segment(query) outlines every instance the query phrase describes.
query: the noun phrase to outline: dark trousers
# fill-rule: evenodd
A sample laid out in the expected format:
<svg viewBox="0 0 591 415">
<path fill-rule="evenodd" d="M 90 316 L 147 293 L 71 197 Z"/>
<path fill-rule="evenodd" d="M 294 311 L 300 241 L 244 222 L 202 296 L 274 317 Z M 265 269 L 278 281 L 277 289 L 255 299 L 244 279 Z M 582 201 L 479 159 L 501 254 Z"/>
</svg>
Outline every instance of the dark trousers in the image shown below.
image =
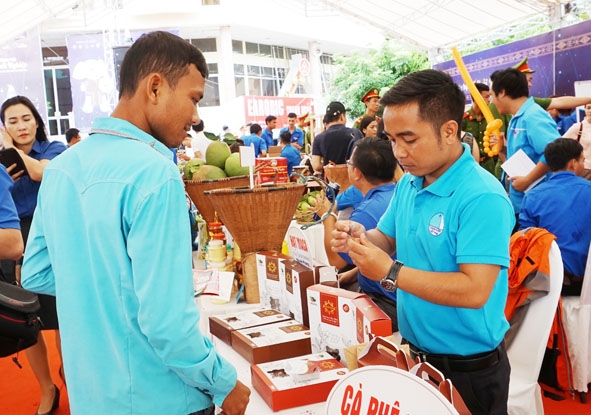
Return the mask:
<svg viewBox="0 0 591 415">
<path fill-rule="evenodd" d="M 211 407 L 204 409 L 187 415 L 214 415 L 215 411 L 215 406 L 211 406 Z"/>
<path fill-rule="evenodd" d="M 453 385 L 458 391 L 472 415 L 507 415 L 507 405 L 509 388 L 510 366 L 504 346 L 500 346 L 498 352 L 499 358 L 497 363 L 484 369 L 470 372 L 458 371 L 454 371 L 444 365 L 437 364 L 429 362 L 444 374 L 445 378 L 451 379 Z"/>
</svg>

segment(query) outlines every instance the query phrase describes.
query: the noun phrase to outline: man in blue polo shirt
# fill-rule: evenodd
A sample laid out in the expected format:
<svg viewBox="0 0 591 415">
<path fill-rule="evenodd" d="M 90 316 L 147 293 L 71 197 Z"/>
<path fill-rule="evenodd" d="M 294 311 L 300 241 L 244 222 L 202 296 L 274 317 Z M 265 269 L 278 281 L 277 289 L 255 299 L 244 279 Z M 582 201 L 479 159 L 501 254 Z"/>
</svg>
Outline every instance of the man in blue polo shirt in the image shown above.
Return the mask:
<svg viewBox="0 0 591 415">
<path fill-rule="evenodd" d="M 502 340 L 509 326 L 505 318 L 504 311 L 508 288 L 509 241 L 514 222 L 513 210 L 502 186 L 496 178 L 477 164 L 459 138 L 465 100 L 462 92 L 448 74 L 433 70 L 413 72 L 402 79 L 382 97 L 385 133 L 392 143 L 395 157 L 407 173 L 397 184 L 394 197 L 375 229 L 366 231 L 358 222 L 338 221 L 331 242 L 332 250 L 348 253 L 363 275 L 380 282 L 386 290 L 397 291 L 399 329 L 402 337 L 409 342 L 412 355 L 437 367 L 457 388 L 472 414 L 506 415 L 510 368 Z M 397 260 L 390 259 L 393 253 L 397 254 Z"/>
<path fill-rule="evenodd" d="M 250 146 L 252 143 L 254 147 L 254 152 L 256 157 L 266 157 L 268 149 L 264 139 L 261 136 L 262 132 L 262 128 L 259 124 L 255 123 L 250 126 L 250 135 L 246 136 L 242 138 L 245 146 Z"/>
<path fill-rule="evenodd" d="M 275 140 L 273 136 L 273 131 L 276 127 L 277 121 L 277 117 L 273 115 L 270 115 L 265 118 L 266 128 L 263 130 L 262 135 L 268 149 L 269 148 L 275 145 Z"/>
<path fill-rule="evenodd" d="M 372 137 L 356 141 L 351 157 L 347 162 L 347 171 L 350 182 L 360 193 L 362 198 L 350 215 L 350 220 L 360 223 L 367 229 L 374 229 L 393 196 L 394 192 L 394 184 L 392 180 L 396 166 L 396 162 L 389 142 L 378 137 Z M 360 291 L 365 293 L 391 318 L 393 332 L 398 331 L 398 325 L 396 307 L 396 293 L 384 289 L 379 282 L 366 277 L 357 270 L 354 270 L 352 281 L 345 276 L 351 273 L 347 271 L 339 275 L 339 283 L 344 284 L 350 284 L 357 281 Z M 337 215 L 332 213 L 323 220 L 327 258 L 330 264 L 340 269 L 353 262 L 347 253 L 338 253 L 330 251 L 330 236 L 335 227 Z M 317 212 L 320 217 L 325 216 L 330 206 L 330 202 L 324 198 L 324 202 Z"/>
<path fill-rule="evenodd" d="M 20 230 L 20 223 L 16 208 L 11 194 L 11 190 L 14 183 L 4 166 L 0 164 L 0 255 L 0 259 L 19 260 L 22 256 L 24 247 L 23 240 Z"/>
<path fill-rule="evenodd" d="M 559 138 L 546 146 L 545 157 L 548 165 L 553 173 L 549 179 L 532 190 L 525 195 L 519 217 L 520 229 L 531 227 L 544 228 L 557 237 L 556 241 L 560 249 L 564 267 L 564 279 L 562 291 L 562 295 L 580 295 L 591 237 L 591 212 L 588 208 L 591 204 L 591 183 L 582 177 L 584 170 L 584 160 L 583 149 L 580 143 L 573 139 L 567 138 Z"/>
<path fill-rule="evenodd" d="M 298 150 L 301 151 L 304 145 L 304 132 L 296 126 L 298 115 L 292 112 L 288 114 L 288 126 L 281 129 L 280 134 L 284 132 L 289 132 L 291 136 L 291 145 Z"/>
<path fill-rule="evenodd" d="M 506 135 L 508 160 L 521 149 L 537 165 L 526 176 L 512 177 L 508 178 L 510 185 L 509 194 L 516 215 L 519 214 L 525 190 L 533 183 L 547 174 L 549 169 L 545 162 L 544 151 L 546 145 L 558 137 L 556 123 L 544 109 L 535 103 L 534 98 L 529 96 L 528 82 L 525 74 L 517 69 L 511 68 L 495 71 L 491 76 L 492 86 L 491 90 L 494 103 L 502 116 L 508 114 L 513 115 L 507 128 Z"/>
</svg>

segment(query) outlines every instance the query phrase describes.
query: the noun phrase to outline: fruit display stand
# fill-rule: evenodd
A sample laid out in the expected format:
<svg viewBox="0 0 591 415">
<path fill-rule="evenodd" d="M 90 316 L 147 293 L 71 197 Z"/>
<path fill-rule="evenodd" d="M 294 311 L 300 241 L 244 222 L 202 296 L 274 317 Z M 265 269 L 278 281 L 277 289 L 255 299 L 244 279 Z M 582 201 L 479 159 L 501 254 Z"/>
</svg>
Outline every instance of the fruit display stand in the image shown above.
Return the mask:
<svg viewBox="0 0 591 415">
<path fill-rule="evenodd" d="M 205 191 L 235 187 L 248 186 L 249 184 L 249 178 L 246 174 L 242 176 L 238 176 L 209 180 L 185 180 L 184 182 L 186 191 L 202 216 L 207 223 L 214 222 L 215 210 L 209 198 L 204 195 Z"/>
<path fill-rule="evenodd" d="M 205 191 L 204 195 L 208 198 L 220 218 L 242 251 L 243 259 L 243 277 L 245 289 L 245 298 L 247 303 L 259 303 L 259 292 L 255 252 L 266 250 L 280 251 L 287 231 L 301 197 L 306 189 L 304 184 L 288 183 L 281 186 L 243 187 L 227 188 Z"/>
</svg>

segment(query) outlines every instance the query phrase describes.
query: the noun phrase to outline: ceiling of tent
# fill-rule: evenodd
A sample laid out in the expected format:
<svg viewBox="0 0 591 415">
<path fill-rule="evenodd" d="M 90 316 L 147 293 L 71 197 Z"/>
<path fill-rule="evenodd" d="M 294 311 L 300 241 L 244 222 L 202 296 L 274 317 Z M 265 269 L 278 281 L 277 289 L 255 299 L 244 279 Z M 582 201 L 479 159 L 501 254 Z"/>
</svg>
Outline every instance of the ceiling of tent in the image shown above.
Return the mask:
<svg viewBox="0 0 591 415">
<path fill-rule="evenodd" d="M 0 2 L 0 13 L 4 21 L 0 28 L 0 45 L 26 31 L 39 26 L 42 40 L 58 36 L 63 40 L 66 34 L 105 30 L 111 28 L 131 30 L 154 28 L 180 28 L 182 35 L 193 36 L 190 29 L 198 36 L 203 36 L 209 28 L 214 31 L 225 25 L 229 27 L 233 38 L 262 43 L 277 44 L 303 48 L 313 41 L 332 43 L 334 52 L 346 53 L 348 45 L 361 48 L 377 47 L 386 37 L 399 40 L 417 49 L 434 50 L 479 37 L 497 29 L 510 26 L 536 16 L 547 15 L 565 0 L 294 0 L 218 0 L 222 13 L 211 13 L 214 9 L 197 0 L 20 0 Z"/>
</svg>

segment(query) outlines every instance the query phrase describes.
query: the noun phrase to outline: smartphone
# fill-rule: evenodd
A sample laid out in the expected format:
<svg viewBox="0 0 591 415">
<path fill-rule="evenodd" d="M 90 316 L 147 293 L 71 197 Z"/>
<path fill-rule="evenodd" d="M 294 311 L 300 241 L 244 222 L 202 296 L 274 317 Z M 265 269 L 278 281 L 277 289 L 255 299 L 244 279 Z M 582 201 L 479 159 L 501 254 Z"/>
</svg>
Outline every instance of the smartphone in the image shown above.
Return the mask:
<svg viewBox="0 0 591 415">
<path fill-rule="evenodd" d="M 26 167 L 23 160 L 20 156 L 16 149 L 12 148 L 6 148 L 1 150 L 0 151 L 0 162 L 7 168 L 12 165 L 16 163 L 16 169 L 12 171 L 12 174 L 16 173 L 22 170 L 24 172 L 23 175 L 28 175 Z"/>
</svg>

